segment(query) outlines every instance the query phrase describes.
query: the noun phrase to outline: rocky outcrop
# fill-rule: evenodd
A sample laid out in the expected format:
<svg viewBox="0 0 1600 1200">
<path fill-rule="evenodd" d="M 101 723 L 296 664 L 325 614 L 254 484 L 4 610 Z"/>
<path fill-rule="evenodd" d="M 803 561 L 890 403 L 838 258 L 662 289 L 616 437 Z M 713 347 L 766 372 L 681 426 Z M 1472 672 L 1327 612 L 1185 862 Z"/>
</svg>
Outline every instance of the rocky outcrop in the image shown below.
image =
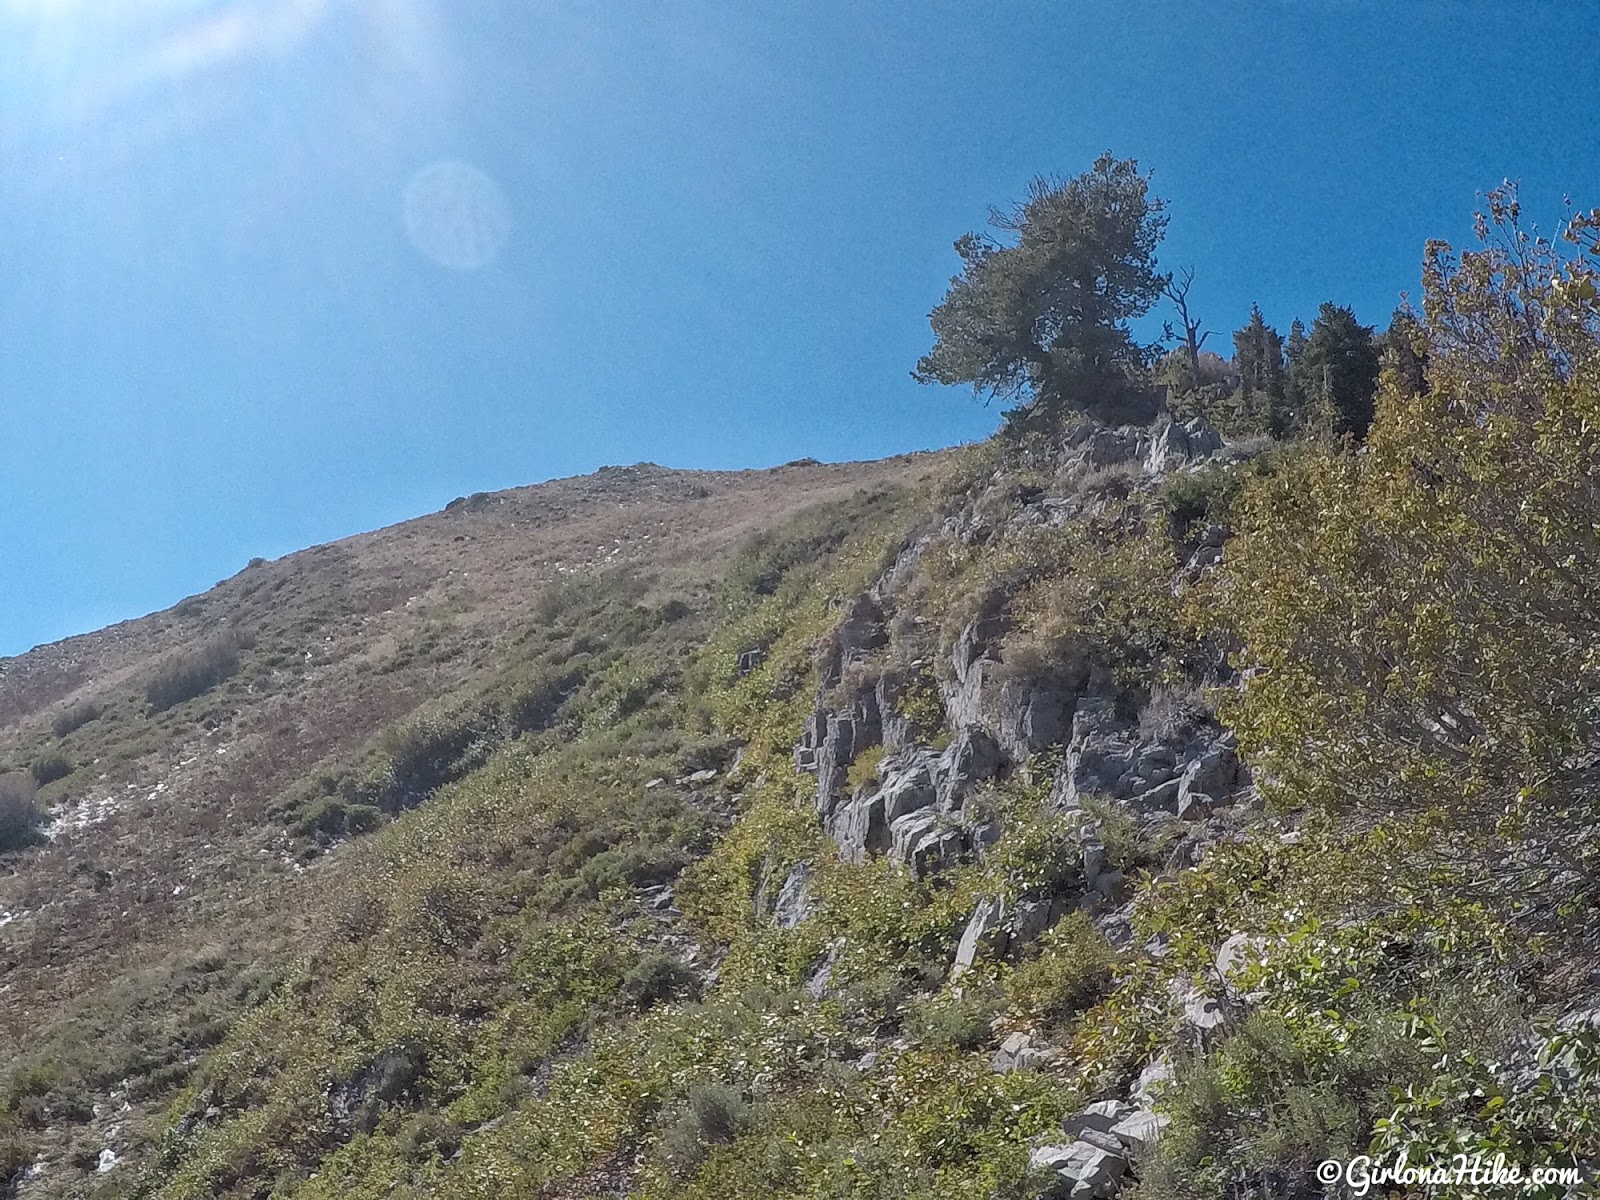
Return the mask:
<svg viewBox="0 0 1600 1200">
<path fill-rule="evenodd" d="M 815 914 L 819 907 L 813 893 L 812 884 L 815 872 L 809 862 L 800 862 L 792 868 L 777 896 L 773 914 L 776 925 L 785 930 L 794 929 Z"/>
<path fill-rule="evenodd" d="M 1118 1100 L 1098 1101 L 1062 1123 L 1067 1140 L 1035 1146 L 1030 1155 L 1030 1167 L 1056 1176 L 1050 1189 L 1043 1195 L 1078 1200 L 1109 1197 L 1117 1192 L 1138 1161 L 1152 1150 L 1169 1124 L 1168 1119 L 1147 1108 L 1138 1108 Z"/>
<path fill-rule="evenodd" d="M 982 729 L 991 735 L 1009 760 L 1018 761 L 1065 740 L 1079 697 L 1092 681 L 1086 664 L 1060 663 L 1046 678 L 1030 677 L 1012 670 L 1000 659 L 997 644 L 1004 625 L 996 619 L 969 622 L 957 637 L 950 656 L 951 676 L 940 685 L 949 720 L 956 730 Z"/>
<path fill-rule="evenodd" d="M 841 712 L 820 709 L 809 719 L 796 753 L 797 770 L 815 772 L 817 779 L 816 804 L 819 814 L 826 818 L 832 815 L 844 794 L 849 766 L 862 751 L 880 743 L 882 735 L 882 720 L 875 690 L 865 690 L 855 696 L 846 710 Z"/>
<path fill-rule="evenodd" d="M 1037 1070 L 1059 1057 L 1059 1051 L 1039 1043 L 1028 1033 L 1018 1032 L 1008 1036 L 991 1060 L 991 1070 L 1000 1074 L 1022 1071 Z"/>
<path fill-rule="evenodd" d="M 1127 1162 L 1122 1156 L 1082 1140 L 1063 1144 L 1049 1144 L 1033 1148 L 1029 1157 L 1030 1170 L 1052 1173 L 1057 1182 L 1042 1196 L 1064 1200 L 1093 1200 L 1113 1195 L 1127 1171 Z"/>
<path fill-rule="evenodd" d="M 876 782 L 863 785 L 852 798 L 826 812 L 826 827 L 848 862 L 865 862 L 871 853 L 887 853 L 910 866 L 920 876 L 953 859 L 974 842 L 966 810 L 967 800 L 978 785 L 994 776 L 1002 762 L 995 743 L 980 730 L 969 730 L 942 752 L 912 746 L 884 756 L 878 767 Z"/>
<path fill-rule="evenodd" d="M 996 896 L 980 898 L 959 942 L 951 972 L 952 979 L 958 978 L 974 966 L 980 953 L 986 952 L 995 956 L 1003 954 L 1009 941 L 1009 934 L 1004 926 L 1006 912 L 1003 898 Z"/>
<path fill-rule="evenodd" d="M 1065 755 L 1051 791 L 1051 803 L 1063 812 L 1079 808 L 1087 796 L 1126 801 L 1140 815 L 1167 812 L 1192 819 L 1203 818 L 1218 803 L 1231 797 L 1250 781 L 1239 760 L 1233 736 L 1212 725 L 1185 732 L 1178 745 L 1142 740 L 1133 722 L 1119 715 L 1110 699 L 1095 698 L 1079 701 Z"/>
<path fill-rule="evenodd" d="M 1170 471 L 1208 457 L 1223 449 L 1223 441 L 1219 433 L 1198 416 L 1183 422 L 1169 421 L 1156 427 L 1151 437 L 1144 461 L 1145 468 L 1152 472 Z"/>
</svg>

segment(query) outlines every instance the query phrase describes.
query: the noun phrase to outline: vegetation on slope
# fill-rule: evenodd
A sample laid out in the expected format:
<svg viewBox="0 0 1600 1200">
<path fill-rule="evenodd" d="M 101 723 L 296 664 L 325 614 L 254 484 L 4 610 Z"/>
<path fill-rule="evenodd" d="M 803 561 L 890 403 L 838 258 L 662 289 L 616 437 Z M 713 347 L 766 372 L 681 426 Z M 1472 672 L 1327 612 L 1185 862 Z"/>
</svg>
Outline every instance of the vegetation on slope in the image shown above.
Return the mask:
<svg viewBox="0 0 1600 1200">
<path fill-rule="evenodd" d="M 1600 214 L 1573 221 L 1574 252 L 1521 234 L 1513 196 L 1494 194 L 1480 251 L 1431 250 L 1423 310 L 1389 345 L 1368 439 L 1360 447 L 1329 411 L 1288 442 L 1261 436 L 1167 473 L 1094 458 L 1095 446 L 1134 440 L 1093 425 L 1012 430 L 915 487 L 865 490 L 754 536 L 710 590 L 664 597 L 615 572 L 549 589 L 499 660 L 288 795 L 278 809 L 310 856 L 350 836 L 315 889 L 298 959 L 240 989 L 189 980 L 235 1006 L 218 1014 L 136 1186 L 142 1197 L 277 1196 L 1032 1197 L 1061 1185 L 1029 1157 L 1090 1101 L 1124 1096 L 1154 1066 L 1170 1077 L 1149 1093 L 1166 1131 L 1137 1157 L 1123 1192 L 1150 1199 L 1311 1194 L 1318 1162 L 1364 1153 L 1591 1166 L 1600 1156 L 1600 946 L 1595 945 L 1594 626 L 1584 588 L 1595 573 L 1600 366 Z M 882 854 L 847 862 L 818 818 L 816 779 L 795 770 L 807 723 L 870 692 L 889 696 L 916 746 L 958 745 L 952 654 L 980 626 L 993 632 L 999 686 L 1027 696 L 1070 683 L 1152 744 L 1178 741 L 1220 719 L 1238 733 L 1255 781 L 1224 819 L 1156 819 L 1110 794 L 1063 801 L 1066 734 L 985 779 L 970 802 L 993 838 L 917 869 Z M 955 970 L 962 935 L 987 902 L 1054 914 L 1037 938 L 984 943 Z M 881 745 L 852 757 L 848 786 L 864 797 L 894 764 Z M 8 1119 L 23 1135 L 41 1091 L 23 1069 L 9 1077 Z M 882 612 L 882 636 L 837 653 L 862 596 Z M 1092 896 L 1084 847 L 1090 828 L 1117 879 Z M 1049 1048 L 1025 1069 L 995 1069 L 1012 1034 Z M 1267 392 L 1289 385 L 1261 367 L 1249 387 Z M 1217 1021 L 1192 1019 L 1197 997 L 1216 1001 Z"/>
</svg>

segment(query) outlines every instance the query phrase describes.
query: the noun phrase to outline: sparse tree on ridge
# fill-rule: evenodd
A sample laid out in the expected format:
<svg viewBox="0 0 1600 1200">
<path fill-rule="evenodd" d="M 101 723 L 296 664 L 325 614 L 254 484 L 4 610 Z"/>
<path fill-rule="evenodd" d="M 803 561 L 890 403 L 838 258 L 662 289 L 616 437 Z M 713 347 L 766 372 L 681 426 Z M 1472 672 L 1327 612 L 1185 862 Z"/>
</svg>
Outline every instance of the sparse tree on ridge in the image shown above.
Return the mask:
<svg viewBox="0 0 1600 1200">
<path fill-rule="evenodd" d="M 1183 331 L 1183 347 L 1190 372 L 1197 387 L 1201 377 L 1200 353 L 1210 333 L 1200 329 L 1201 322 L 1191 314 L 1188 299 L 1194 277 L 1193 268 L 1181 268 L 1176 275 L 1169 277 L 1162 293 L 1177 309 Z M 1167 325 L 1167 336 L 1172 338 L 1171 326 Z"/>
<path fill-rule="evenodd" d="M 1120 410 L 1130 397 L 1131 381 L 1146 365 L 1147 350 L 1135 342 L 1127 324 L 1149 310 L 1169 280 L 1156 269 L 1154 254 L 1166 228 L 1165 203 L 1151 194 L 1135 160 L 1117 160 L 1107 151 L 1086 172 L 1069 179 L 1035 178 L 1025 200 L 1008 211 L 992 210 L 989 223 L 999 234 L 968 233 L 954 244 L 963 265 L 942 302 L 929 315 L 936 342 L 912 373 L 920 383 L 971 384 L 976 393 L 1013 404 L 1008 414 L 1014 422 L 1055 416 L 1070 409 L 1104 415 Z"/>
</svg>

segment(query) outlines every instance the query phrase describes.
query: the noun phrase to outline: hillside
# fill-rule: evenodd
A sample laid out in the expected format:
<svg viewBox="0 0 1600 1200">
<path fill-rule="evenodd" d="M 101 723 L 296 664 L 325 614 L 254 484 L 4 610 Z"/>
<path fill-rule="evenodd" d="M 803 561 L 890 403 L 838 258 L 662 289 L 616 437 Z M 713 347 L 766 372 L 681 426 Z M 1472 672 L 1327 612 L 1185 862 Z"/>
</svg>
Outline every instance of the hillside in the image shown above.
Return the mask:
<svg viewBox="0 0 1600 1200">
<path fill-rule="evenodd" d="M 251 567 L 167 611 L 0 661 L 0 763 L 19 770 L 58 757 L 72 770 L 41 789 L 51 839 L 7 859 L 0 885 L 0 982 L 10 1104 L 42 1131 L 42 1194 L 62 1194 L 107 1144 L 131 1155 L 204 1047 L 282 971 L 314 922 L 307 912 L 339 854 L 324 851 L 346 835 L 323 811 L 319 829 L 291 807 L 319 775 L 383 756 L 384 735 L 461 696 L 520 681 L 529 639 L 568 593 L 614 588 L 619 605 L 703 609 L 728 558 L 752 536 L 808 508 L 920 478 L 935 460 L 911 458 L 842 466 L 798 464 L 763 472 L 678 472 L 644 465 L 457 501 L 442 513 Z M 237 673 L 197 697 L 156 712 L 145 689 L 169 667 L 237 631 L 240 649 Z M 600 631 L 585 655 L 604 661 L 610 631 Z M 51 728 L 99 713 L 60 737 Z M 111 1113 L 117 1136 L 88 1116 Z M 420 796 L 385 801 L 396 812 Z"/>
<path fill-rule="evenodd" d="M 1362 1163 L 1439 1167 L 1405 1195 L 1491 1196 L 1507 1187 L 1467 1168 L 1499 1162 L 1538 1200 L 1593 1194 L 1600 1155 L 1600 812 L 1600 628 L 1591 599 L 1600 568 L 1600 277 L 1516 241 L 1453 259 L 1431 250 L 1427 297 L 1384 346 L 1375 394 L 1305 410 L 1280 433 L 1240 380 L 1195 378 L 1147 425 L 1059 410 L 961 450 L 868 463 L 712 475 L 643 466 L 457 502 L 438 515 L 247 570 L 176 609 L 4 663 L 6 1065 L 0 1087 L 4 1178 L 18 1197 L 644 1197 L 680 1200 L 793 1197 L 1211 1200 L 1360 1194 Z M 1156 407 L 1130 376 L 1113 409 Z"/>
</svg>

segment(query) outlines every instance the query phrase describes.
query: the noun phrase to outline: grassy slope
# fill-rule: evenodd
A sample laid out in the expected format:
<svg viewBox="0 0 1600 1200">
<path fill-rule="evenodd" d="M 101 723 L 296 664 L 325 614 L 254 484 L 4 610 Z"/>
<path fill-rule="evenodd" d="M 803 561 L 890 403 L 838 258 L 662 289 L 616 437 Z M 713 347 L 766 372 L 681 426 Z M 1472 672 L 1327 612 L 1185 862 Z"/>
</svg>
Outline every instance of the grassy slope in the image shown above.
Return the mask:
<svg viewBox="0 0 1600 1200">
<path fill-rule="evenodd" d="M 926 461 L 901 459 L 844 466 L 795 465 L 766 472 L 673 472 L 645 465 L 459 502 L 444 513 L 252 567 L 172 610 L 0 662 L 0 763 L 23 769 L 45 756 L 62 754 L 76 770 L 41 791 L 41 802 L 73 825 L 51 843 L 10 858 L 0 888 L 3 1024 L 7 1106 L 27 1157 L 40 1154 L 51 1167 L 30 1189 L 37 1194 L 63 1193 L 108 1144 L 137 1160 L 167 1100 L 240 1012 L 261 1001 L 305 942 L 329 880 L 344 876 L 346 852 L 302 819 L 330 780 L 396 809 L 419 798 L 372 784 L 405 749 L 428 751 L 428 733 L 522 700 L 519 721 L 539 723 L 537 685 L 551 679 L 601 707 L 627 688 L 613 659 L 633 641 L 663 643 L 668 657 L 699 636 L 718 566 L 754 532 L 809 506 L 924 474 Z M 155 713 L 144 688 L 172 660 L 228 627 L 247 635 L 238 673 L 198 698 Z M 52 721 L 88 700 L 103 712 L 60 738 Z M 569 630 L 561 619 L 597 596 L 618 608 Z M 478 753 L 508 731 L 477 728 Z M 100 1181 L 115 1193 L 130 1169 Z"/>
</svg>

